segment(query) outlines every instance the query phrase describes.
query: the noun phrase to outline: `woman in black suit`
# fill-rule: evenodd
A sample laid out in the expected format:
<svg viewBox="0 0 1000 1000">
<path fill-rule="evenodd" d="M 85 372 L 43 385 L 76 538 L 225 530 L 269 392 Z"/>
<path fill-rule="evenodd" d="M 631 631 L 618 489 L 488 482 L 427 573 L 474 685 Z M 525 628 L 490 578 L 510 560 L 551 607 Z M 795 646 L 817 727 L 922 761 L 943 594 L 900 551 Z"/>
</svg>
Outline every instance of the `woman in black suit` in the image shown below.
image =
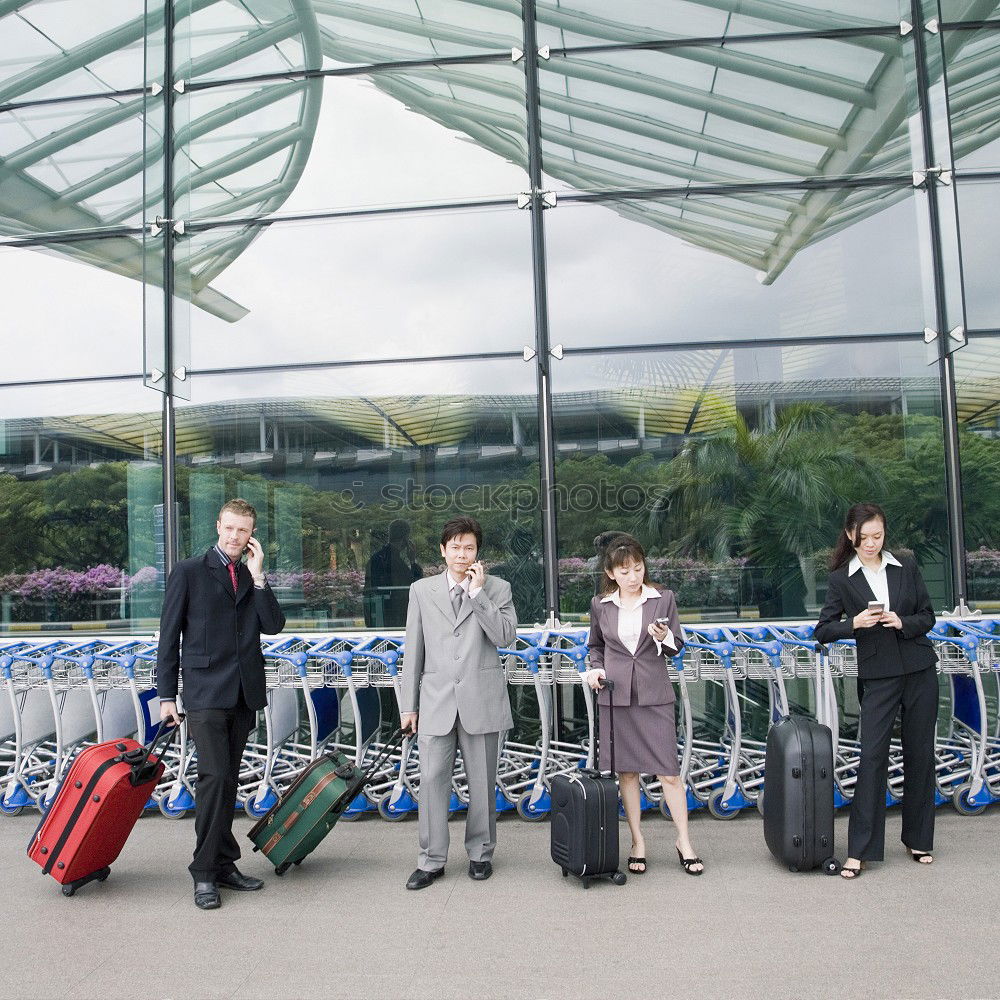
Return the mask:
<svg viewBox="0 0 1000 1000">
<path fill-rule="evenodd" d="M 890 743 L 895 717 L 900 713 L 904 772 L 901 839 L 915 862 L 931 864 L 934 832 L 935 740 L 938 699 L 936 655 L 927 633 L 936 623 L 928 592 L 913 558 L 898 559 L 883 549 L 886 531 L 885 512 L 875 504 L 863 503 L 851 507 L 831 562 L 827 598 L 814 634 L 821 644 L 848 638 L 856 639 L 860 700 L 860 758 L 849 823 L 848 854 L 840 873 L 846 880 L 858 877 L 866 860 L 883 861 L 887 777 Z"/>
</svg>

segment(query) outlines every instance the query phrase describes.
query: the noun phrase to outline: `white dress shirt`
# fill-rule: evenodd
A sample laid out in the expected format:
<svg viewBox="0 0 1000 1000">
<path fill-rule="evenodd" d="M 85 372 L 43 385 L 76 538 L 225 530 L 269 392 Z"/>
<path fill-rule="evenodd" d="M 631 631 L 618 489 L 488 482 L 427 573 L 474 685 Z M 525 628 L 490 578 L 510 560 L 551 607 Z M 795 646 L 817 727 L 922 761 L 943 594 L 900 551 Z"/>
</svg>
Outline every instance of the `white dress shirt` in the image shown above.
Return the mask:
<svg viewBox="0 0 1000 1000">
<path fill-rule="evenodd" d="M 886 612 L 890 610 L 889 594 L 886 570 L 886 565 L 893 565 L 900 568 L 902 564 L 890 552 L 883 550 L 881 554 L 880 563 L 878 569 L 871 569 L 863 564 L 857 555 L 851 559 L 848 569 L 848 575 L 852 576 L 860 569 L 878 601 L 882 603 Z"/>
<path fill-rule="evenodd" d="M 601 603 L 611 602 L 619 608 L 618 625 L 618 635 L 624 646 L 634 655 L 642 635 L 642 619 L 643 615 L 642 606 L 647 600 L 659 597 L 660 593 L 650 586 L 643 584 L 639 600 L 633 608 L 627 610 L 622 606 L 620 590 L 615 591 L 602 599 Z M 672 649 L 675 645 L 672 631 L 667 627 L 666 642 Z M 661 652 L 661 643 L 654 639 L 657 647 L 657 653 Z"/>
</svg>

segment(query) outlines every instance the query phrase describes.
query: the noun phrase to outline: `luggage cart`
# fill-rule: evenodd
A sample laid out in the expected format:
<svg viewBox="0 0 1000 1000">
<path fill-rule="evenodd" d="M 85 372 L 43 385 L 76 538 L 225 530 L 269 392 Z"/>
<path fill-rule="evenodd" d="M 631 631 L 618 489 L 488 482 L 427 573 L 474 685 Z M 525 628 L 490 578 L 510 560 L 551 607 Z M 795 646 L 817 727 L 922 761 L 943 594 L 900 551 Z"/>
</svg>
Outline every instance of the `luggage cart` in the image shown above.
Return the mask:
<svg viewBox="0 0 1000 1000">
<path fill-rule="evenodd" d="M 509 734 L 502 747 L 497 773 L 498 807 L 502 797 L 507 810 L 512 803 L 523 820 L 536 821 L 543 819 L 552 806 L 548 787 L 550 758 L 553 677 L 551 657 L 541 648 L 546 636 L 545 632 L 517 635 L 514 645 L 498 649 L 508 685 L 516 689 L 533 689 L 538 709 L 539 740 L 532 744 L 512 738 L 515 734 Z M 523 705 L 524 697 L 515 697 L 515 701 Z"/>
<path fill-rule="evenodd" d="M 938 790 L 949 792 L 952 805 L 961 815 L 979 815 L 989 805 L 1000 800 L 1000 676 L 997 672 L 996 657 L 1000 635 L 995 621 L 965 622 L 957 621 L 937 622 L 929 634 L 937 649 L 940 669 L 950 679 L 951 717 L 949 721 L 948 746 L 954 756 L 952 766 L 938 775 Z M 983 675 L 984 661 L 991 690 L 989 699 Z"/>
<path fill-rule="evenodd" d="M 741 770 L 745 762 L 742 757 L 742 723 L 736 683 L 737 675 L 742 679 L 741 669 L 735 665 L 734 648 L 720 628 L 686 627 L 685 663 L 694 664 L 701 681 L 707 715 L 707 692 L 720 690 L 724 699 L 720 718 L 702 720 L 703 729 L 714 721 L 718 733 L 711 739 L 701 739 L 695 744 L 711 762 L 704 773 L 690 781 L 690 789 L 716 819 L 731 819 L 753 801 L 743 788 Z"/>
</svg>

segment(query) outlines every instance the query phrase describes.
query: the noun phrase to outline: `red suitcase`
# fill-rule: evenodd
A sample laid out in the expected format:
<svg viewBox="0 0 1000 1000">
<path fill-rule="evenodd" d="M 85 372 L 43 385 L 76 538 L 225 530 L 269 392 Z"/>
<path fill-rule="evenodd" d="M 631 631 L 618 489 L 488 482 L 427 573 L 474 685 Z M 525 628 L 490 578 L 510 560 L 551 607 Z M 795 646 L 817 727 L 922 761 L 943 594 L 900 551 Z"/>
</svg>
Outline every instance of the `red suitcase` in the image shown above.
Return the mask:
<svg viewBox="0 0 1000 1000">
<path fill-rule="evenodd" d="M 117 858 L 164 770 L 164 765 L 152 752 L 162 735 L 173 735 L 173 729 L 166 729 L 161 725 L 150 744 L 145 747 L 131 739 L 109 741 L 86 748 L 75 758 L 60 785 L 50 807 L 41 820 L 28 846 L 28 856 L 61 884 L 63 895 L 72 896 L 78 888 L 91 881 L 104 881 L 110 872 L 110 866 Z"/>
</svg>

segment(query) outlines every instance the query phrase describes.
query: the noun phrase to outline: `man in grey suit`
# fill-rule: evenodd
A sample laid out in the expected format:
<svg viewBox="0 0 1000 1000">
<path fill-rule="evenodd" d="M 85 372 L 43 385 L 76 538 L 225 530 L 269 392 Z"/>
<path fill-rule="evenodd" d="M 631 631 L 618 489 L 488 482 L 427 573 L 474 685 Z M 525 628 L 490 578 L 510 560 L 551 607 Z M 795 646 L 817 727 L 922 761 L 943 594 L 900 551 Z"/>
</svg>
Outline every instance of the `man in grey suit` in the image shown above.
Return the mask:
<svg viewBox="0 0 1000 1000">
<path fill-rule="evenodd" d="M 482 527 L 473 517 L 457 517 L 444 524 L 440 548 L 446 564 L 445 573 L 413 582 L 409 592 L 402 687 L 401 728 L 417 734 L 421 773 L 418 816 L 420 850 L 417 868 L 405 883 L 408 889 L 424 889 L 443 873 L 449 846 L 448 811 L 457 743 L 461 749 L 468 783 L 469 802 L 465 837 L 470 879 L 483 880 L 490 878 L 496 838 L 495 783 L 500 732 L 513 726 L 504 673 L 496 649 L 513 643 L 516 632 L 516 614 L 508 581 L 488 576 L 478 557 L 482 544 Z"/>
</svg>

